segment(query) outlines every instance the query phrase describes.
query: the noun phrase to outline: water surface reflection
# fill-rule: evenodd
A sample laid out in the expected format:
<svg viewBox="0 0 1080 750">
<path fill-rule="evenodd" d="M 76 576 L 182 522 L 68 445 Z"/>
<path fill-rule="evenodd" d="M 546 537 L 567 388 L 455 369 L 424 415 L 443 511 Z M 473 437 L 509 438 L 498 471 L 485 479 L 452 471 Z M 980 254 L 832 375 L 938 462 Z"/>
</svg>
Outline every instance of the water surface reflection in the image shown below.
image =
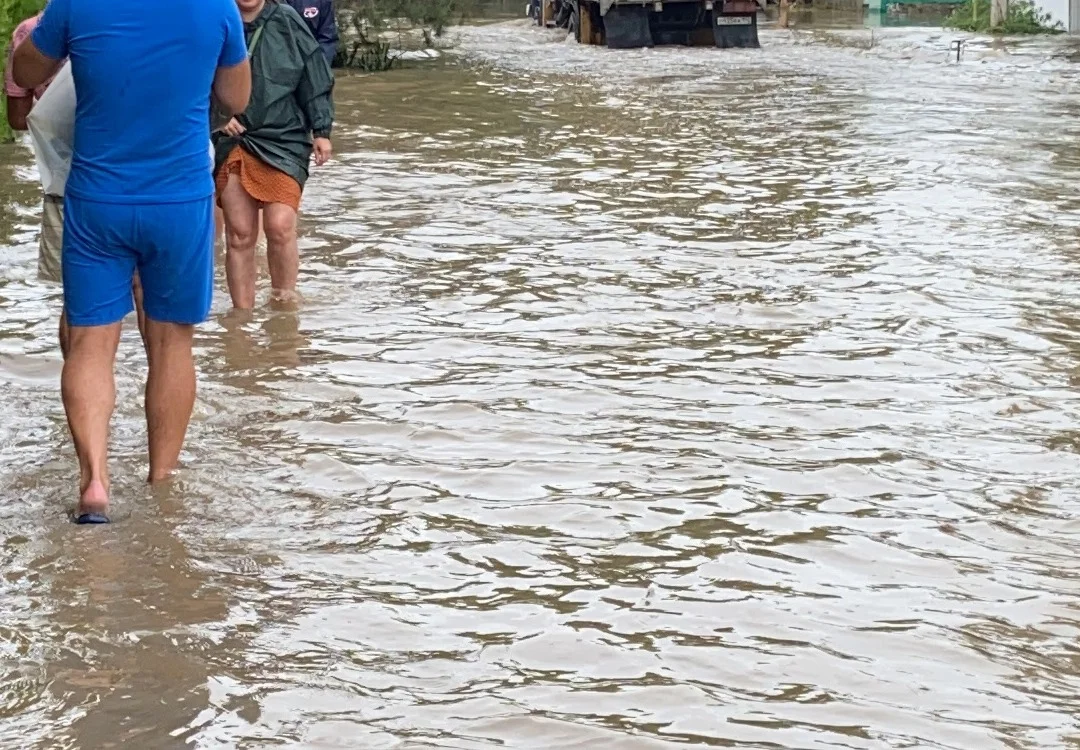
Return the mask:
<svg viewBox="0 0 1080 750">
<path fill-rule="evenodd" d="M 2 168 L 17 174 L 0 276 L 2 409 L 0 543 L 0 744 L 6 747 L 605 748 L 1051 748 L 1080 746 L 1077 722 L 1077 442 L 1074 182 L 1074 69 L 1067 42 L 1035 42 L 1004 58 L 974 45 L 965 65 L 945 65 L 942 37 L 928 30 L 886 32 L 872 51 L 826 43 L 809 33 L 765 32 L 763 51 L 655 50 L 617 54 L 574 46 L 518 22 L 459 31 L 460 53 L 436 68 L 341 80 L 336 168 L 317 173 L 305 198 L 304 307 L 297 315 L 263 308 L 247 318 L 221 313 L 199 335 L 203 388 L 180 482 L 156 495 L 142 488 L 141 352 L 133 332 L 122 345 L 120 410 L 115 431 L 122 522 L 100 533 L 78 533 L 62 517 L 74 471 L 54 386 L 59 365 L 51 341 L 57 296 L 32 281 L 34 194 L 24 152 L 4 151 Z"/>
</svg>

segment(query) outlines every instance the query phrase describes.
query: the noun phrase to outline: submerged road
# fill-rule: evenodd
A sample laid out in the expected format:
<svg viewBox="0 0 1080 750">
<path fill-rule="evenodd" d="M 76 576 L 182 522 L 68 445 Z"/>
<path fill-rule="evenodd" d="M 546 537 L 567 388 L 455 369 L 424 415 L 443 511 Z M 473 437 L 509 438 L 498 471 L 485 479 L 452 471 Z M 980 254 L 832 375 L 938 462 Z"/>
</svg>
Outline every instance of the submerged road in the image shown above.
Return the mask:
<svg viewBox="0 0 1080 750">
<path fill-rule="evenodd" d="M 763 32 L 760 52 L 663 49 L 620 53 L 577 47 L 521 21 L 457 31 L 458 50 L 437 65 L 339 81 L 335 167 L 317 173 L 305 198 L 301 313 L 229 315 L 223 291 L 198 340 L 201 394 L 180 479 L 159 492 L 142 487 L 141 351 L 132 325 L 122 345 L 115 438 L 116 524 L 88 532 L 66 522 L 74 467 L 57 392 L 59 358 L 52 339 L 59 295 L 34 281 L 36 191 L 27 151 L 0 151 L 9 215 L 0 281 L 0 748 L 390 748 L 654 750 L 679 748 L 1041 750 L 1080 747 L 1078 372 L 1078 70 L 1069 41 L 969 47 L 962 65 L 947 63 L 949 35 L 925 30 L 886 32 Z"/>
</svg>

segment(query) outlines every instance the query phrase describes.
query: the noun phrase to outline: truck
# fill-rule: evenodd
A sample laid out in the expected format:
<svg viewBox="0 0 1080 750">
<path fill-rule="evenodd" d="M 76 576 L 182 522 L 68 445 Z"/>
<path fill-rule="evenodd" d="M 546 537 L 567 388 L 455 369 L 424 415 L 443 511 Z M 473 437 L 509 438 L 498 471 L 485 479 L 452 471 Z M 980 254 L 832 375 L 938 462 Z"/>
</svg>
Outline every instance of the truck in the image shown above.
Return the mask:
<svg viewBox="0 0 1080 750">
<path fill-rule="evenodd" d="M 658 45 L 714 46 L 724 48 L 759 48 L 757 25 L 758 14 L 767 0 L 529 0 L 527 12 L 539 26 L 565 28 L 580 44 L 603 45 L 613 49 L 637 48 Z"/>
</svg>

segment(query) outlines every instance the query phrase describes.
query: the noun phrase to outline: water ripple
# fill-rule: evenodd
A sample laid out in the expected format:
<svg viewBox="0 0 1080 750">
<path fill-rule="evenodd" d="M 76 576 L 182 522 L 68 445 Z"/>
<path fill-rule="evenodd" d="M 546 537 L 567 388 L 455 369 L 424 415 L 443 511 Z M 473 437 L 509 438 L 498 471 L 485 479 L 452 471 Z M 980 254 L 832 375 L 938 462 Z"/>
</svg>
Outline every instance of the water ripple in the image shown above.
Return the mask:
<svg viewBox="0 0 1080 750">
<path fill-rule="evenodd" d="M 30 747 L 678 748 L 1063 748 L 1077 745 L 1078 538 L 1077 317 L 1071 305 L 1076 255 L 1075 56 L 1062 40 L 1013 45 L 1009 56 L 973 41 L 962 65 L 947 64 L 947 39 L 930 30 L 887 30 L 862 50 L 858 31 L 763 31 L 762 51 L 582 49 L 519 22 L 458 30 L 456 59 L 442 66 L 339 81 L 338 161 L 315 174 L 305 197 L 301 314 L 229 315 L 223 294 L 198 339 L 202 387 L 180 480 L 164 491 L 142 488 L 141 353 L 132 331 L 122 343 L 119 411 L 114 433 L 120 523 L 97 534 L 77 533 L 63 518 L 75 472 L 55 388 L 58 364 L 51 337 L 59 296 L 33 282 L 34 196 L 26 151 L 4 151 L 12 204 L 0 277 L 0 377 L 4 381 L 0 529 L 0 745 Z"/>
</svg>

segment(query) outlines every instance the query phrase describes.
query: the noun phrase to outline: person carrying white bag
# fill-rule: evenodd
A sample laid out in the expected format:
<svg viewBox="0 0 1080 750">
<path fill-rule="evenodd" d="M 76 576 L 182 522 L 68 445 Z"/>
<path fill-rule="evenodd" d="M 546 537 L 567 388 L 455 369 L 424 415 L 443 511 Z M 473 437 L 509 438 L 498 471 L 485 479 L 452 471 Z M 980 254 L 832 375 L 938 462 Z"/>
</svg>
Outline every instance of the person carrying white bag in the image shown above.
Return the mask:
<svg viewBox="0 0 1080 750">
<path fill-rule="evenodd" d="M 39 245 L 38 274 L 40 279 L 59 284 L 61 280 L 64 192 L 72 157 L 75 114 L 75 90 L 70 63 L 65 63 L 49 86 L 31 109 L 26 119 L 44 192 L 42 221 Z M 61 312 L 59 337 L 62 353 L 67 354 L 67 330 L 66 315 Z"/>
</svg>

